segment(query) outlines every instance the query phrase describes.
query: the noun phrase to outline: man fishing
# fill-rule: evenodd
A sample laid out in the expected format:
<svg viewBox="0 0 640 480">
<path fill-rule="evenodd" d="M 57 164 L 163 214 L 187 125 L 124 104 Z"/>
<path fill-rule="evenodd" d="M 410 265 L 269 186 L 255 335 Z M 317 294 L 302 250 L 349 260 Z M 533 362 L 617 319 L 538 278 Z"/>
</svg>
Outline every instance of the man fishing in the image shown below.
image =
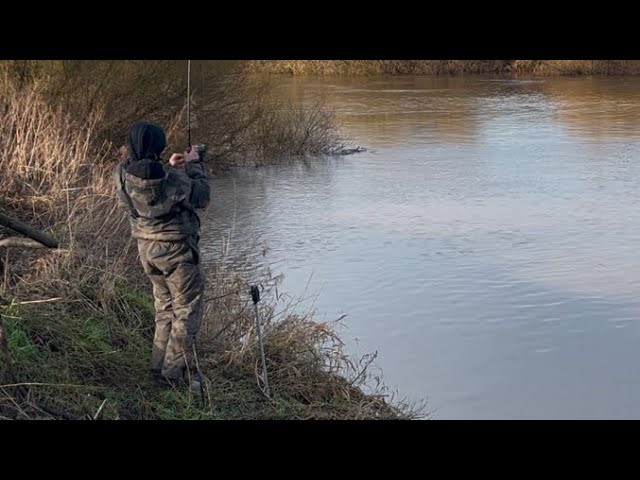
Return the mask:
<svg viewBox="0 0 640 480">
<path fill-rule="evenodd" d="M 193 146 L 189 152 L 172 154 L 167 165 L 162 163 L 160 156 L 166 147 L 166 136 L 161 126 L 148 122 L 138 122 L 130 127 L 127 140 L 129 158 L 116 166 L 117 197 L 129 213 L 132 236 L 137 239 L 139 254 L 144 271 L 152 283 L 155 307 L 155 331 L 151 359 L 151 372 L 158 379 L 173 385 L 189 382 L 198 389 L 205 380 L 200 373 L 194 371 L 195 340 L 202 321 L 204 281 L 198 245 L 199 239 L 200 221 L 195 209 L 206 208 L 210 199 L 210 189 L 201 159 Z"/>
</svg>

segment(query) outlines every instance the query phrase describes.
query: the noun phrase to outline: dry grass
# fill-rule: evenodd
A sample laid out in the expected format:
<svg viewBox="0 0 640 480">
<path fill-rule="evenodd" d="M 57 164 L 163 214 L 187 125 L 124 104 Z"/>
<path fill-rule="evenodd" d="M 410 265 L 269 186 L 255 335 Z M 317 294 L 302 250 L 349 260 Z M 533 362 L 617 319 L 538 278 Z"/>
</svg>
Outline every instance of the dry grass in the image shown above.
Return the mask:
<svg viewBox="0 0 640 480">
<path fill-rule="evenodd" d="M 502 70 L 506 61 L 475 61 L 453 60 L 319 60 L 286 60 L 282 61 L 261 60 L 246 62 L 238 68 L 257 73 L 262 72 L 267 73 L 301 75 L 343 75 L 347 76 L 366 75 L 433 75 L 463 73 L 494 73 Z"/>
<path fill-rule="evenodd" d="M 29 253 L 12 249 L 7 256 L 8 271 L 0 293 L 0 314 L 7 333 L 8 346 L 16 379 L 7 377 L 7 362 L 0 364 L 0 418 L 85 418 L 97 416 L 110 419 L 323 418 L 418 418 L 419 408 L 393 400 L 375 378 L 369 378 L 368 359 L 355 361 L 346 356 L 331 323 L 314 321 L 312 313 L 297 314 L 294 303 L 275 292 L 279 280 L 268 271 L 254 272 L 246 262 L 245 252 L 223 252 L 209 274 L 208 306 L 199 343 L 199 359 L 204 372 L 212 381 L 205 406 L 199 403 L 186 391 L 164 389 L 153 384 L 146 374 L 153 329 L 153 308 L 148 281 L 142 274 L 123 211 L 116 204 L 112 174 L 117 144 L 110 143 L 104 127 L 108 110 L 104 104 L 79 118 L 63 103 L 52 102 L 49 86 L 36 83 L 26 85 L 4 78 L 0 91 L 0 189 L 0 209 L 53 233 L 63 245 L 58 251 L 40 250 Z M 246 294 L 250 277 L 264 288 L 261 314 L 265 320 L 265 341 L 273 400 L 264 399 L 259 384 L 252 306 Z M 218 152 L 237 142 L 259 125 L 261 99 L 234 105 L 231 97 L 219 98 L 218 109 L 247 109 L 234 120 L 237 127 L 216 146 Z M 309 139 L 327 122 L 320 110 L 278 138 L 301 135 L 303 142 L 296 141 L 297 153 L 320 148 Z M 266 130 L 256 144 L 273 141 Z M 172 131 L 171 142 L 179 142 L 179 136 Z M 229 83 L 220 82 L 219 88 L 232 88 Z M 364 384 L 374 389 L 364 395 Z M 247 80 L 246 89 L 257 89 Z"/>
<path fill-rule="evenodd" d="M 244 62 L 239 68 L 249 72 L 298 75 L 343 75 L 347 76 L 366 75 L 446 75 L 469 74 L 496 74 L 545 76 L 546 75 L 633 75 L 640 74 L 640 61 L 634 60 L 284 60 L 278 61 L 266 60 Z"/>
</svg>

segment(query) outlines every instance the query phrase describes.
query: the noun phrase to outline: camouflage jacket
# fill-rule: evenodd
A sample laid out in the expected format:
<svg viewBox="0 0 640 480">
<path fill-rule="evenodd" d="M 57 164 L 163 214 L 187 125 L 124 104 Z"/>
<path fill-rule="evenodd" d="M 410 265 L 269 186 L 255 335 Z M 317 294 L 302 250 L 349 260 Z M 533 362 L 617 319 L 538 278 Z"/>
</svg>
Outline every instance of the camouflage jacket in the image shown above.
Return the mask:
<svg viewBox="0 0 640 480">
<path fill-rule="evenodd" d="M 157 179 L 143 179 L 128 173 L 124 161 L 117 165 L 115 175 L 117 194 L 121 204 L 129 211 L 132 236 L 139 239 L 166 241 L 177 241 L 199 234 L 200 220 L 195 210 L 207 207 L 210 199 L 210 188 L 201 161 L 189 162 L 185 168 L 179 169 L 164 165 L 164 177 Z"/>
</svg>

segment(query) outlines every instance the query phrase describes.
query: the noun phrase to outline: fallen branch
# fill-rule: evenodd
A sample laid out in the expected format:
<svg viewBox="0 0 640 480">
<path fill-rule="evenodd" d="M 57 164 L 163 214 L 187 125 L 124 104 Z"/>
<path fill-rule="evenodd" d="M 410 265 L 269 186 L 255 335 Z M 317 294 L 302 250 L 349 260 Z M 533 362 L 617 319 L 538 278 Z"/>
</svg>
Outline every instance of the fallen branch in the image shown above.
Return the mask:
<svg viewBox="0 0 640 480">
<path fill-rule="evenodd" d="M 33 249 L 44 248 L 48 248 L 47 246 L 35 240 L 29 238 L 19 237 L 7 237 L 0 239 L 0 247 L 8 247 L 29 248 Z"/>
<path fill-rule="evenodd" d="M 58 248 L 58 241 L 50 235 L 35 229 L 26 223 L 12 218 L 1 213 L 0 214 L 0 225 L 4 226 L 14 231 L 24 235 L 50 248 Z"/>
</svg>

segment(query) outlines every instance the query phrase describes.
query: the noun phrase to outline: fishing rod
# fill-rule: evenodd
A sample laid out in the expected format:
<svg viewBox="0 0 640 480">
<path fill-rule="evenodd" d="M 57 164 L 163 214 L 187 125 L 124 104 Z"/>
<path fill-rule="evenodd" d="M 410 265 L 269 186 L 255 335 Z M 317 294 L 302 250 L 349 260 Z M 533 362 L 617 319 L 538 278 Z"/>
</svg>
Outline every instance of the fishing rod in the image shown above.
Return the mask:
<svg viewBox="0 0 640 480">
<path fill-rule="evenodd" d="M 188 134 L 188 147 L 190 150 L 191 146 L 191 111 L 190 107 L 191 103 L 191 60 L 188 60 L 187 73 L 187 112 Z"/>
<path fill-rule="evenodd" d="M 205 384 L 206 378 L 202 372 L 200 366 L 198 359 L 198 353 L 197 342 L 194 338 L 193 347 L 193 351 L 196 369 L 198 376 L 198 381 L 196 385 L 191 385 L 196 387 L 203 407 L 205 406 Z M 187 125 L 188 143 L 187 152 L 190 152 L 192 147 L 191 140 L 191 60 L 188 60 L 187 67 Z M 203 161 L 207 148 L 203 143 L 193 146 L 198 154 L 200 161 Z"/>
<path fill-rule="evenodd" d="M 192 144 L 191 141 L 191 60 L 188 60 L 187 65 L 187 127 L 188 141 L 187 152 L 191 151 Z M 204 156 L 207 150 L 207 146 L 204 144 L 199 144 L 194 146 L 195 149 L 198 154 L 201 161 L 204 161 Z"/>
</svg>

